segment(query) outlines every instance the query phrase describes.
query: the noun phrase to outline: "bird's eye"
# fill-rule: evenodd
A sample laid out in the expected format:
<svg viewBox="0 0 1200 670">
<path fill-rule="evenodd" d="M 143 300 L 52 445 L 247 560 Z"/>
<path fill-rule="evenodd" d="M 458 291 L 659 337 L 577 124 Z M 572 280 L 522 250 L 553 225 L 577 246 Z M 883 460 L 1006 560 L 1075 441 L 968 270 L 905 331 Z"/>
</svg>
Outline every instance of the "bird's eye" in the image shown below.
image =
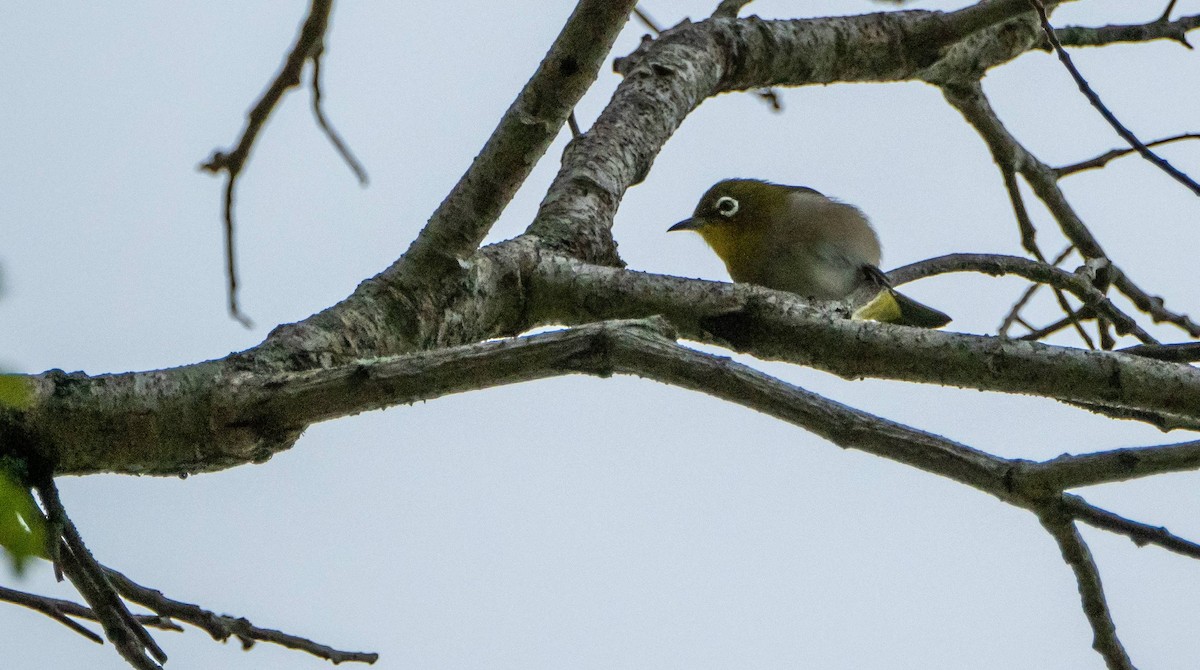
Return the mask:
<svg viewBox="0 0 1200 670">
<path fill-rule="evenodd" d="M 723 196 L 716 201 L 716 211 L 722 216 L 727 218 L 731 217 L 737 213 L 739 208 L 739 201 L 729 196 Z"/>
</svg>

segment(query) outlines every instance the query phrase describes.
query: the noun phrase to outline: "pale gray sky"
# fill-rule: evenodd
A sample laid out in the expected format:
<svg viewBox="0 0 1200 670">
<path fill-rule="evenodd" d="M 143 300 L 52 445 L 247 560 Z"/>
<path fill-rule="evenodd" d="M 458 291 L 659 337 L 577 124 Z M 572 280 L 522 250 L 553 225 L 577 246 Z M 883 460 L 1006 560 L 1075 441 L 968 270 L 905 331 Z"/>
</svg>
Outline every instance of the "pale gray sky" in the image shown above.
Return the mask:
<svg viewBox="0 0 1200 670">
<path fill-rule="evenodd" d="M 937 477 L 829 445 L 797 429 L 703 396 L 636 379 L 567 378 L 469 394 L 316 426 L 290 451 L 265 464 L 185 480 L 100 476 L 62 480 L 63 498 L 98 559 L 169 595 L 339 647 L 379 651 L 379 668 L 1100 668 L 1071 574 L 1034 517 Z M 240 183 L 237 209 L 243 307 L 259 326 L 250 332 L 225 317 L 219 181 L 194 169 L 214 149 L 234 142 L 246 110 L 276 71 L 308 4 L 302 1 L 7 4 L 0 5 L 6 66 L 0 70 L 0 266 L 0 367 L 31 373 L 54 367 L 95 373 L 150 369 L 217 357 L 258 343 L 275 324 L 299 320 L 342 298 L 400 254 L 479 148 L 559 30 L 573 2 L 337 3 L 324 66 L 327 112 L 371 173 L 371 188 L 360 189 L 311 121 L 307 92 L 293 92 L 266 129 Z M 809 185 L 860 206 L 871 216 L 884 243 L 886 268 L 956 251 L 1019 253 L 1017 233 L 998 175 L 981 141 L 929 85 L 816 86 L 782 91 L 785 114 L 775 115 L 751 95 L 725 95 L 704 104 L 665 147 L 647 181 L 628 192 L 614 229 L 623 256 L 634 269 L 725 280 L 724 269 L 696 237 L 664 234 L 715 180 L 736 175 Z M 1030 457 L 1187 439 L 1040 400 L 885 382 L 848 382 L 806 369 L 756 362 L 764 369 L 849 404 L 1007 456 Z M 1195 269 L 1197 204 L 1193 195 L 1134 158 L 1064 182 L 1069 196 L 1122 268 L 1177 309 L 1200 315 Z M 1085 529 L 1101 568 L 1119 632 L 1140 668 L 1193 668 L 1200 653 L 1200 563 Z M 985 83 L 1009 128 L 1051 164 L 1074 162 L 1120 145 L 1051 56 L 1035 52 L 991 73 Z M 1196 90 L 1200 60 L 1175 43 L 1075 51 L 1080 66 L 1123 120 L 1146 139 L 1199 129 Z M 126 668 L 110 646 L 98 647 L 39 614 L 0 604 L 0 654 L 6 668 Z M 1089 499 L 1129 516 L 1200 539 L 1200 479 L 1178 475 L 1085 491 Z M 956 276 L 911 285 L 911 294 L 956 316 L 952 329 L 989 333 L 1020 290 L 1018 281 Z M 157 634 L 175 669 L 328 667 L 305 655 L 264 644 L 247 653 L 193 630 Z M 1092 24 L 1150 21 L 1166 3 L 1088 0 L 1057 12 L 1056 23 Z M 498 241 L 524 230 L 557 166 L 561 137 L 489 237 Z M 758 0 L 748 10 L 770 17 L 878 11 L 868 2 Z M 716 0 L 646 3 L 664 25 L 710 12 Z M 577 112 L 587 126 L 618 81 L 607 69 Z M 67 596 L 42 566 L 21 583 L 0 572 L 0 584 Z M 1179 144 L 1162 150 L 1178 167 L 1200 175 L 1200 147 Z M 631 22 L 613 53 L 628 54 L 645 30 Z M 1057 247 L 1047 215 L 1037 211 L 1046 249 Z M 929 1 L 913 7 L 951 9 L 968 3 Z M 1182 0 L 1177 13 L 1197 13 L 1200 0 Z"/>
</svg>

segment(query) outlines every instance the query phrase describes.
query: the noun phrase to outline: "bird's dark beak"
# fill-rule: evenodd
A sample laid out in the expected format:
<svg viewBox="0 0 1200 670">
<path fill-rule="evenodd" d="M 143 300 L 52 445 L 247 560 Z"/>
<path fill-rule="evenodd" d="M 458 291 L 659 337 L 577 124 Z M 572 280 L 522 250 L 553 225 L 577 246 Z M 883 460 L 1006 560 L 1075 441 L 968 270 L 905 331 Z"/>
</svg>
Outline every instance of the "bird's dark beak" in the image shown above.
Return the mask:
<svg viewBox="0 0 1200 670">
<path fill-rule="evenodd" d="M 694 231 L 699 229 L 701 225 L 701 222 L 693 218 L 689 218 L 679 222 L 671 226 L 667 229 L 667 232 L 690 230 Z"/>
</svg>

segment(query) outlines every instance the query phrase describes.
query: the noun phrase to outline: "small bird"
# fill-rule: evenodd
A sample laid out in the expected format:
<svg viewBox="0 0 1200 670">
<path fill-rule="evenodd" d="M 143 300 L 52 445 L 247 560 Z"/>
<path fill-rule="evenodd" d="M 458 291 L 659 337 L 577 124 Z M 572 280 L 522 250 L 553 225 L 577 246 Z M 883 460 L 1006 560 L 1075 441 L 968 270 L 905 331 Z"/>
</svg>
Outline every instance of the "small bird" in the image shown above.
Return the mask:
<svg viewBox="0 0 1200 670">
<path fill-rule="evenodd" d="M 881 251 L 879 240 L 864 214 L 857 207 L 834 200 L 811 188 L 778 184 L 752 179 L 726 179 L 714 185 L 703 196 L 691 217 L 670 227 L 669 231 L 689 230 L 698 232 L 725 264 L 732 279 L 823 300 L 840 300 L 866 284 L 880 287 L 879 295 L 853 314 L 857 318 L 936 329 L 952 321 L 947 315 L 894 291 L 879 266 Z"/>
</svg>

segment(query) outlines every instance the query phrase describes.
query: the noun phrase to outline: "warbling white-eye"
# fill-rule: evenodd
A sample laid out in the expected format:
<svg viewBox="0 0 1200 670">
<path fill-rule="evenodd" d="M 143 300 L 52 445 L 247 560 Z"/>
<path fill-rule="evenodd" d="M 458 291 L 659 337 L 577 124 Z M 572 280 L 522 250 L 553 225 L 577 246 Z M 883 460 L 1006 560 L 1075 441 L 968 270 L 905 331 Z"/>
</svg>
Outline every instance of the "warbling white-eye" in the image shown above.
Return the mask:
<svg viewBox="0 0 1200 670">
<path fill-rule="evenodd" d="M 691 217 L 670 227 L 668 231 L 689 230 L 697 232 L 724 262 L 732 279 L 823 300 L 840 300 L 866 284 L 881 288 L 877 296 L 853 314 L 856 318 L 930 328 L 942 327 L 952 320 L 945 314 L 892 290 L 879 267 L 881 250 L 879 240 L 864 214 L 854 206 L 831 199 L 812 189 L 749 179 L 729 179 L 717 183 L 704 194 Z"/>
</svg>

